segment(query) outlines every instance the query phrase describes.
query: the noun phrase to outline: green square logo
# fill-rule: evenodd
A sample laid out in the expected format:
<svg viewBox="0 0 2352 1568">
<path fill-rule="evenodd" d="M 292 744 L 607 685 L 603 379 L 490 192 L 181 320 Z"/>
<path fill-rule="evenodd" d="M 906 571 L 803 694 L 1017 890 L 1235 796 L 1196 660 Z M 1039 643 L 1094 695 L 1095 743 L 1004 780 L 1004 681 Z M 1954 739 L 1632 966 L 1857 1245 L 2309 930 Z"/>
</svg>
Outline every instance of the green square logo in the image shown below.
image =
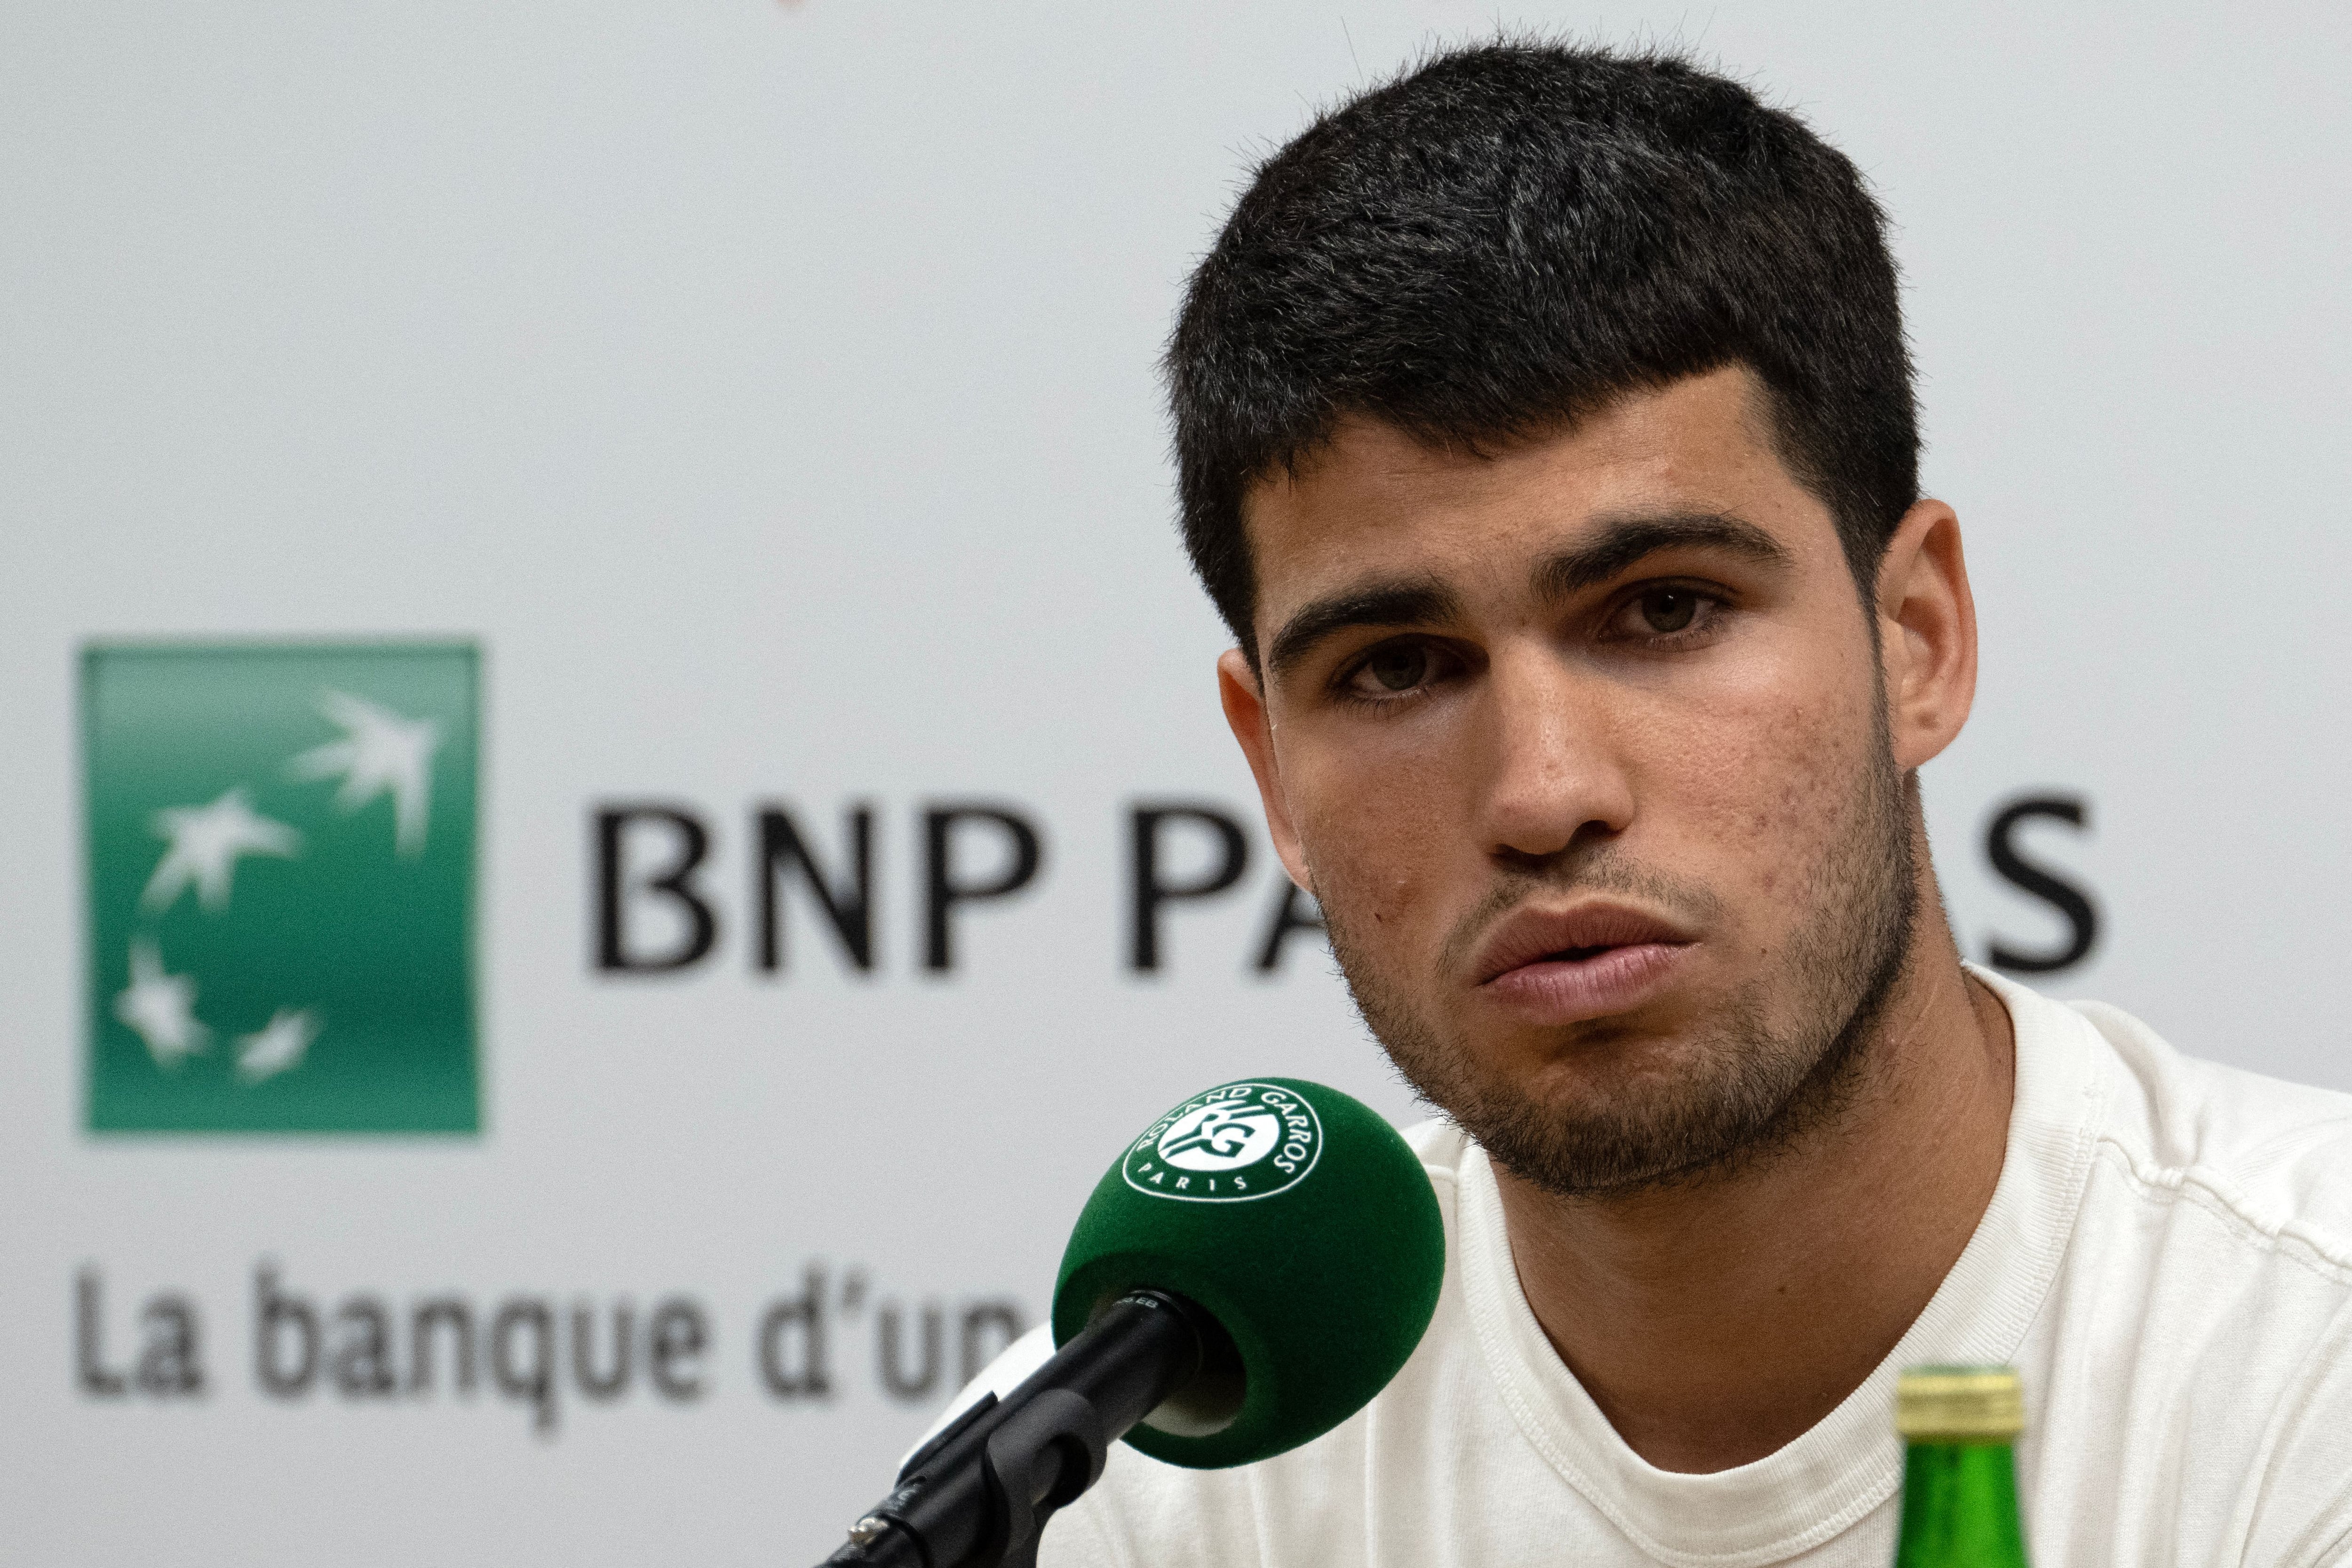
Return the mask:
<svg viewBox="0 0 2352 1568">
<path fill-rule="evenodd" d="M 478 653 L 471 644 L 92 646 L 82 660 L 89 941 L 87 1126 L 100 1132 L 476 1132 L 479 1125 L 471 945 L 478 755 Z"/>
</svg>

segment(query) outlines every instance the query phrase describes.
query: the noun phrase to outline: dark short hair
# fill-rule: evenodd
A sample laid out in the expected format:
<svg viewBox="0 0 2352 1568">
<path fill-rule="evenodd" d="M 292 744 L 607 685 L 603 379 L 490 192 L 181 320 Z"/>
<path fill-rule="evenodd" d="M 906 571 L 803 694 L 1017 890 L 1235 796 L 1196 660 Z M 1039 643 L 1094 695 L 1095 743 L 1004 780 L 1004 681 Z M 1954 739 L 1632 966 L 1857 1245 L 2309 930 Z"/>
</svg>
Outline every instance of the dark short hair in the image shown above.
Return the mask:
<svg viewBox="0 0 2352 1568">
<path fill-rule="evenodd" d="M 1793 475 L 1831 510 L 1857 584 L 1869 594 L 1892 529 L 1917 496 L 1917 438 L 1909 363 L 1884 216 L 1851 161 L 1747 89 L 1675 57 L 1501 41 L 1443 54 L 1329 111 L 1263 163 L 1190 285 L 1166 357 L 1185 542 L 1204 585 L 1253 661 L 1255 581 L 1242 511 L 1247 486 L 1307 457 L 1347 414 L 1378 417 L 1433 444 L 1483 451 L 1543 432 L 1631 392 L 1737 363 L 1752 369 L 1769 391 L 1776 449 Z"/>
</svg>

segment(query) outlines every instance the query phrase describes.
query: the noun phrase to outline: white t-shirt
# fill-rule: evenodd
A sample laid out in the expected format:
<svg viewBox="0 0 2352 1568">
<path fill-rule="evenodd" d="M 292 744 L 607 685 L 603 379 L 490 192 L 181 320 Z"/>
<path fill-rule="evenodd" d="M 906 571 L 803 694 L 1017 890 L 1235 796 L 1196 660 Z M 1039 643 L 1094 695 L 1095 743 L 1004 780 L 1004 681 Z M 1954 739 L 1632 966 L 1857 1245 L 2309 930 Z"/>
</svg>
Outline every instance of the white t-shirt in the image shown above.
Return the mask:
<svg viewBox="0 0 2352 1568">
<path fill-rule="evenodd" d="M 1900 1367 L 1927 1362 L 2014 1364 L 2022 1375 L 2030 1426 L 2016 1450 L 2025 1527 L 2036 1568 L 2330 1563 L 2352 1560 L 2352 1099 L 2182 1058 L 2129 1016 L 2098 1004 L 2061 1005 L 1979 970 L 2009 1008 L 2017 1038 L 2016 1091 L 2004 1165 L 1988 1211 L 1948 1277 L 1885 1364 L 1814 1428 L 1766 1458 L 1715 1475 L 1671 1474 L 1650 1466 L 1622 1441 L 1545 1339 L 1519 1289 L 1488 1159 L 1455 1128 L 1433 1122 L 1411 1132 L 1444 1212 L 1449 1252 L 1442 1297 L 1424 1341 L 1391 1385 L 1357 1416 L 1300 1449 L 1233 1471 L 1186 1471 L 1116 1444 L 1102 1481 L 1047 1527 L 1040 1568 L 1447 1568 L 1664 1563 L 1690 1568 L 1890 1563 L 1903 1455 L 1892 1427 L 1893 1384 Z M 1010 1389 L 1052 1350 L 1041 1332 L 1017 1344 L 966 1393 Z"/>
</svg>

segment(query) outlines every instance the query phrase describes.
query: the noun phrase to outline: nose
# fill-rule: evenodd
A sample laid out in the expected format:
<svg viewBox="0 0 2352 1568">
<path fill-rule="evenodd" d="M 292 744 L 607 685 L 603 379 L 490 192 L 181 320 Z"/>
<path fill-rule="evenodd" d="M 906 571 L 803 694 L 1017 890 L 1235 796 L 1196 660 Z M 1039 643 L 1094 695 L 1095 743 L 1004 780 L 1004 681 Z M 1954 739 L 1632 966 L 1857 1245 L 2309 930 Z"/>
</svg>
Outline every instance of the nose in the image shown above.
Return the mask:
<svg viewBox="0 0 2352 1568">
<path fill-rule="evenodd" d="M 1616 745 L 1605 691 L 1595 679 L 1560 658 L 1556 650 L 1532 638 L 1526 644 L 1493 649 L 1485 688 L 1484 759 L 1480 822 L 1490 856 L 1522 868 L 1537 868 L 1587 845 L 1612 838 L 1631 824 L 1634 807 L 1633 784 Z"/>
</svg>

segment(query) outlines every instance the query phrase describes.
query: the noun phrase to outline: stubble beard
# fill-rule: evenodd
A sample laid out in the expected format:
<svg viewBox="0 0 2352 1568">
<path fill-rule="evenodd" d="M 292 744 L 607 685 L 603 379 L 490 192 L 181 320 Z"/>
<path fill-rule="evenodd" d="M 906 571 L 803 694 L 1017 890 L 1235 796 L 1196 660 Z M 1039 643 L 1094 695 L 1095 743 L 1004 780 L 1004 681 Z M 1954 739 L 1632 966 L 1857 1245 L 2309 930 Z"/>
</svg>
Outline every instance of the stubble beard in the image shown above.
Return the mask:
<svg viewBox="0 0 2352 1568">
<path fill-rule="evenodd" d="M 1333 952 L 1365 1023 L 1413 1090 L 1460 1125 L 1502 1166 L 1531 1185 L 1562 1197 L 1611 1198 L 1717 1179 L 1799 1143 L 1852 1106 L 1870 1077 L 1872 1042 L 1910 954 L 1917 894 L 1907 792 L 1885 742 L 1883 716 L 1879 739 L 1807 880 L 1809 910 L 1772 975 L 1752 978 L 1685 1037 L 1682 1070 L 1570 1100 L 1546 1099 L 1484 1067 L 1410 1005 L 1354 934 L 1343 898 L 1324 907 Z M 1602 852 L 1578 865 L 1512 878 L 1487 907 L 1511 908 L 1536 892 L 1609 892 L 1675 901 L 1675 886 Z M 1776 979 L 1788 989 L 1787 1022 L 1775 1025 L 1766 1003 Z M 1612 1048 L 1606 1026 L 1583 1029 L 1591 1049 Z M 1681 889 L 1683 908 L 1712 900 L 1704 889 Z"/>
</svg>

